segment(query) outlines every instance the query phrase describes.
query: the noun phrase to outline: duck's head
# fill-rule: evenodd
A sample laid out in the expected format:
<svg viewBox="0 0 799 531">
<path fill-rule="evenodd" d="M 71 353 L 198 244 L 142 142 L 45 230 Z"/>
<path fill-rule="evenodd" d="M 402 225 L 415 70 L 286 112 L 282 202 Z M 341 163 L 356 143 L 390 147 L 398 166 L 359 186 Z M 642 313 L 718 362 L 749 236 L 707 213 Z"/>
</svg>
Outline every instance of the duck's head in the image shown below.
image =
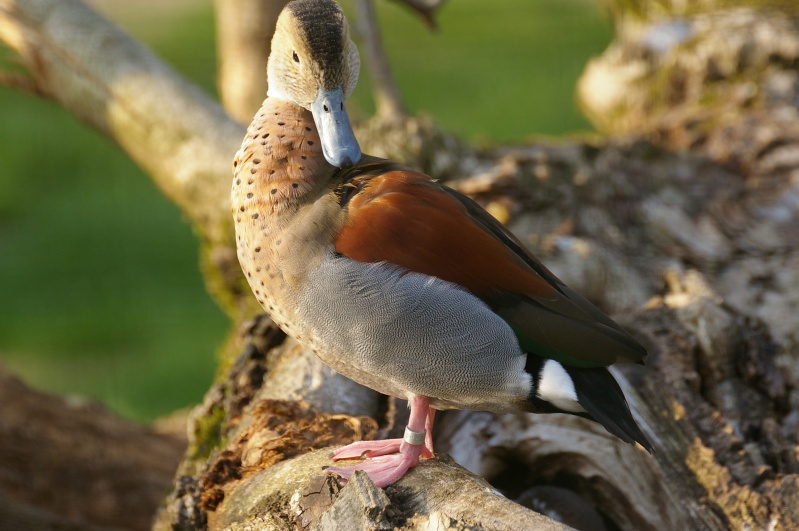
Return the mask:
<svg viewBox="0 0 799 531">
<path fill-rule="evenodd" d="M 268 63 L 268 96 L 289 101 L 311 111 L 320 136 L 325 158 L 332 165 L 343 168 L 354 165 L 361 157 L 360 148 L 352 130 L 344 104 L 357 84 L 360 62 L 357 48 L 350 38 L 348 24 L 340 7 L 334 0 L 296 0 L 289 3 L 279 16 L 271 46 L 271 52 Z"/>
</svg>

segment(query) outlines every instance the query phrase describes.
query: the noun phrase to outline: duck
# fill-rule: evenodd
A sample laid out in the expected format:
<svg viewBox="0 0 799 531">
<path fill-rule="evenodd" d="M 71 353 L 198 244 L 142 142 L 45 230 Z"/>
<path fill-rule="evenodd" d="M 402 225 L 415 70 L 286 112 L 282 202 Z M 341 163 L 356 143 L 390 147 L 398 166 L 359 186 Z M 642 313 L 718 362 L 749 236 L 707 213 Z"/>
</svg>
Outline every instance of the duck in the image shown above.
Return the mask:
<svg viewBox="0 0 799 531">
<path fill-rule="evenodd" d="M 234 160 L 231 205 L 239 263 L 255 297 L 273 321 L 338 373 L 381 393 L 409 401 L 410 414 L 403 438 L 356 442 L 333 451 L 331 461 L 363 458 L 357 465 L 326 468 L 346 482 L 357 469 L 365 472 L 378 488 L 396 483 L 423 459 L 434 457 L 432 433 L 436 411 L 455 409 L 510 413 L 565 413 L 594 420 L 619 439 L 652 452 L 652 446 L 634 420 L 624 394 L 607 367 L 621 362 L 644 364 L 646 349 L 609 317 L 557 278 L 506 228 L 469 197 L 399 163 L 363 154 L 352 128 L 345 105 L 358 80 L 360 61 L 344 12 L 334 0 L 296 0 L 287 4 L 277 21 L 267 68 L 268 94 L 249 127 Z"/>
</svg>

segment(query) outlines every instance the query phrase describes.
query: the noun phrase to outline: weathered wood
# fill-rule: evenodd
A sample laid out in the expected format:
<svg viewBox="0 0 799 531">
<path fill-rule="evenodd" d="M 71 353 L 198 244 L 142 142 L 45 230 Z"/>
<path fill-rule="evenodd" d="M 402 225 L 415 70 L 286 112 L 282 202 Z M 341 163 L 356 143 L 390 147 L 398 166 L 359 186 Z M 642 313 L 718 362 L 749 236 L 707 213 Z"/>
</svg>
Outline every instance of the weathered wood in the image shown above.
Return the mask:
<svg viewBox="0 0 799 531">
<path fill-rule="evenodd" d="M 138 530 L 149 529 L 155 511 L 169 488 L 173 472 L 185 450 L 185 439 L 179 436 L 157 433 L 150 429 L 123 421 L 98 405 L 78 399 L 66 399 L 33 390 L 0 368 L 0 504 L 0 529 L 93 529 L 108 528 Z"/>
<path fill-rule="evenodd" d="M 528 529 L 557 530 L 572 529 L 513 503 L 487 484 L 447 459 L 426 461 L 418 466 L 413 476 L 402 480 L 386 490 L 378 489 L 362 472 L 342 488 L 333 477 L 323 475 L 321 468 L 327 462 L 328 448 L 265 469 L 238 485 L 232 486 L 209 522 L 211 529 L 225 529 L 247 526 L 251 521 L 262 522 L 277 517 L 272 523 L 276 528 L 296 526 L 300 529 L 340 529 L 343 523 L 351 530 L 415 528 L 455 529 L 458 524 L 486 530 L 524 530 Z"/>
<path fill-rule="evenodd" d="M 648 369 L 633 367 L 618 374 L 635 414 L 656 449 L 654 458 L 640 449 L 619 442 L 594 423 L 567 416 L 500 416 L 471 412 L 448 412 L 441 415 L 436 438 L 438 450 L 451 453 L 457 462 L 489 480 L 511 498 L 519 498 L 530 486 L 554 485 L 570 489 L 621 529 L 720 529 L 780 525 L 789 530 L 792 524 L 789 499 L 797 485 L 797 465 L 792 441 L 767 426 L 782 418 L 774 413 L 786 399 L 784 382 L 774 363 L 774 346 L 763 329 L 741 320 L 733 336 L 729 327 L 737 318 L 694 272 L 672 280 L 670 294 L 650 302 L 649 308 L 627 317 L 626 323 L 649 346 L 653 358 Z M 226 422 L 231 428 L 228 444 L 198 477 L 206 490 L 213 489 L 221 502 L 209 512 L 210 530 L 270 518 L 278 514 L 291 525 L 298 517 L 283 504 L 307 489 L 307 464 L 284 464 L 298 480 L 269 504 L 262 501 L 269 497 L 272 472 L 256 459 L 246 468 L 236 454 L 262 456 L 264 446 L 291 444 L 280 434 L 274 442 L 270 431 L 258 426 L 282 416 L 285 429 L 310 413 L 304 407 L 259 399 L 242 411 L 242 418 Z M 447 492 L 421 476 L 422 466 L 407 476 L 409 496 L 430 499 Z M 260 469 L 258 479 L 238 473 L 217 475 L 219 459 L 243 470 Z M 391 488 L 386 490 L 391 505 L 401 509 L 402 518 L 409 519 L 419 509 L 402 503 Z M 731 408 L 715 401 L 728 399 L 728 388 L 754 399 Z M 740 426 L 739 416 L 757 404 L 762 404 L 742 434 L 732 428 Z M 320 441 L 324 445 L 335 430 L 328 426 L 306 442 L 308 448 Z M 265 356 L 286 356 L 286 349 L 296 355 L 297 346 L 275 345 Z M 329 463 L 326 451 L 308 456 L 316 470 Z M 468 499 L 450 503 L 445 514 L 462 514 Z M 447 479 L 462 490 L 472 484 L 468 476 Z M 270 403 L 295 411 L 287 415 L 277 415 Z M 745 439 L 756 424 L 761 431 L 757 441 Z M 720 353 L 748 352 L 744 359 L 726 357 Z M 283 379 L 276 373 L 266 375 L 265 389 L 272 378 Z M 233 371 L 224 381 L 242 381 Z M 262 326 L 249 329 L 257 334 L 269 329 Z M 333 500 L 339 488 L 327 487 Z M 340 382 L 331 384 L 332 389 L 346 389 Z M 349 392 L 357 392 L 357 386 L 349 382 Z M 276 481 L 283 484 L 286 471 Z M 709 383 L 704 391 L 698 381 Z M 259 420 L 268 411 L 269 420 Z M 237 396 L 229 390 L 221 395 Z"/>
<path fill-rule="evenodd" d="M 317 362 L 295 365 L 296 358 L 309 355 L 281 333 L 269 319 L 260 318 L 244 331 L 246 348 L 224 379 L 207 394 L 205 403 L 193 415 L 199 419 L 216 419 L 214 428 L 205 424 L 190 437 L 190 450 L 178 474 L 179 487 L 171 495 L 155 526 L 160 529 L 203 527 L 225 529 L 253 525 L 267 529 L 298 525 L 304 528 L 330 529 L 334 516 L 353 510 L 350 504 L 382 499 L 370 512 L 374 517 L 369 525 L 391 529 L 405 525 L 422 527 L 431 521 L 445 530 L 464 522 L 486 529 L 528 529 L 532 525 L 547 529 L 564 529 L 561 525 L 514 504 L 452 462 L 428 461 L 411 476 L 388 489 L 388 502 L 369 481 L 371 496 L 354 496 L 340 505 L 336 500 L 339 487 L 333 477 L 319 482 L 323 465 L 329 465 L 330 446 L 377 436 L 379 426 L 369 417 L 346 416 L 362 412 L 378 418 L 404 413 L 388 406 L 377 394 L 328 370 L 318 374 Z M 310 509 L 295 501 L 309 492 L 330 491 L 329 504 L 321 509 L 318 503 Z M 303 397 L 307 402 L 271 399 L 277 391 L 285 397 Z M 328 391 L 308 392 L 311 380 Z M 334 410 L 338 413 L 322 413 L 308 406 L 309 402 L 319 410 Z M 191 507 L 192 518 L 185 518 L 185 507 Z M 384 513 L 392 515 L 381 524 L 380 515 Z M 339 400 L 326 393 L 339 393 Z M 361 397 L 355 402 L 345 397 Z M 393 423 L 385 420 L 387 429 Z M 319 447 L 326 449 L 307 453 Z"/>
</svg>

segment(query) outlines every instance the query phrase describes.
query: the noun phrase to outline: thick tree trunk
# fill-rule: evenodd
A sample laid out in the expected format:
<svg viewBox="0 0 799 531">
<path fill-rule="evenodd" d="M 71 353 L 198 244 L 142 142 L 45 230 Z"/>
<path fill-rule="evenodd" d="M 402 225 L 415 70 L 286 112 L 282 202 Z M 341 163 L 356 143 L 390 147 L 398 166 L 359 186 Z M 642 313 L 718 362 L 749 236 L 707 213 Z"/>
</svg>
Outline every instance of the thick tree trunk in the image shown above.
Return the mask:
<svg viewBox="0 0 799 531">
<path fill-rule="evenodd" d="M 471 151 L 419 121 L 366 124 L 359 132 L 368 151 L 407 159 L 438 177 L 463 176 L 452 183 L 495 213 L 564 280 L 618 318 L 651 351 L 648 366 L 623 368 L 618 374 L 636 418 L 656 448 L 653 456 L 613 439 L 596 425 L 571 416 L 496 416 L 472 412 L 445 412 L 438 421 L 437 450 L 451 454 L 426 461 L 397 484 L 381 491 L 360 476 L 343 488 L 322 473 L 328 447 L 359 439 L 387 435 L 403 427 L 404 407 L 331 372 L 263 317 L 250 322 L 230 342 L 230 361 L 191 418 L 189 447 L 158 520 L 158 528 L 203 529 L 331 529 L 340 521 L 361 528 L 556 528 L 564 526 L 498 496 L 496 491 L 580 529 L 799 529 L 799 462 L 799 311 L 799 132 L 797 124 L 799 38 L 795 19 L 748 9 L 685 14 L 678 22 L 694 31 L 684 45 L 667 47 L 654 57 L 648 40 L 629 40 L 626 33 L 588 70 L 580 91 L 596 122 L 627 135 L 625 140 Z M 242 284 L 230 241 L 227 198 L 230 161 L 243 133 L 218 107 L 75 0 L 0 0 L 0 37 L 18 52 L 36 88 L 114 139 L 145 168 L 212 243 L 207 260 L 211 284 L 239 324 L 252 313 L 251 297 Z M 607 75 L 625 95 L 630 115 L 607 101 L 587 102 L 613 92 L 591 80 L 591 69 L 626 72 L 632 63 L 636 78 Z M 678 97 L 659 107 L 652 86 L 664 82 Z M 64 413 L 64 430 L 84 437 L 87 429 Z M 46 488 L 56 489 L 55 463 L 40 470 Z M 94 460 L 54 440 L 72 463 Z M 66 509 L 21 497 L 26 502 L 64 515 Z M 18 398 L 10 397 L 7 412 L 25 411 Z M 727 42 L 723 56 L 702 42 Z M 85 493 L 86 507 L 101 501 L 95 492 Z M 2 470 L 24 470 L 12 459 Z M 126 437 L 143 445 L 143 434 Z"/>
</svg>

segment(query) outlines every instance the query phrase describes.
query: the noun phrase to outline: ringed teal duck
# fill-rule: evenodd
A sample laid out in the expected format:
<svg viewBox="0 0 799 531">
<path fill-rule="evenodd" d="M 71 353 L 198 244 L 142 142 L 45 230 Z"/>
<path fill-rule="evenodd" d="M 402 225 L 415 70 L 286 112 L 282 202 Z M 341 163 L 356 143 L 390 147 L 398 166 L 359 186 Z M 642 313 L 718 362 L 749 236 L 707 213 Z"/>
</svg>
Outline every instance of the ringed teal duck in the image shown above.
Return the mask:
<svg viewBox="0 0 799 531">
<path fill-rule="evenodd" d="M 606 367 L 620 361 L 642 363 L 647 351 L 616 323 L 561 282 L 506 229 L 469 198 L 397 163 L 361 154 L 346 113 L 345 102 L 357 82 L 360 60 L 342 11 L 333 0 L 297 0 L 288 4 L 278 19 L 268 64 L 268 93 L 235 158 L 232 201 L 239 261 L 257 299 L 279 326 L 341 374 L 385 394 L 409 400 L 411 412 L 404 439 L 356 442 L 333 453 L 334 460 L 366 456 L 365 461 L 353 467 L 327 469 L 347 479 L 356 470 L 364 470 L 380 488 L 396 481 L 423 458 L 434 455 L 431 433 L 435 410 L 467 409 L 503 412 L 567 413 L 593 419 L 623 441 L 652 448 L 634 421 L 622 391 Z"/>
</svg>

